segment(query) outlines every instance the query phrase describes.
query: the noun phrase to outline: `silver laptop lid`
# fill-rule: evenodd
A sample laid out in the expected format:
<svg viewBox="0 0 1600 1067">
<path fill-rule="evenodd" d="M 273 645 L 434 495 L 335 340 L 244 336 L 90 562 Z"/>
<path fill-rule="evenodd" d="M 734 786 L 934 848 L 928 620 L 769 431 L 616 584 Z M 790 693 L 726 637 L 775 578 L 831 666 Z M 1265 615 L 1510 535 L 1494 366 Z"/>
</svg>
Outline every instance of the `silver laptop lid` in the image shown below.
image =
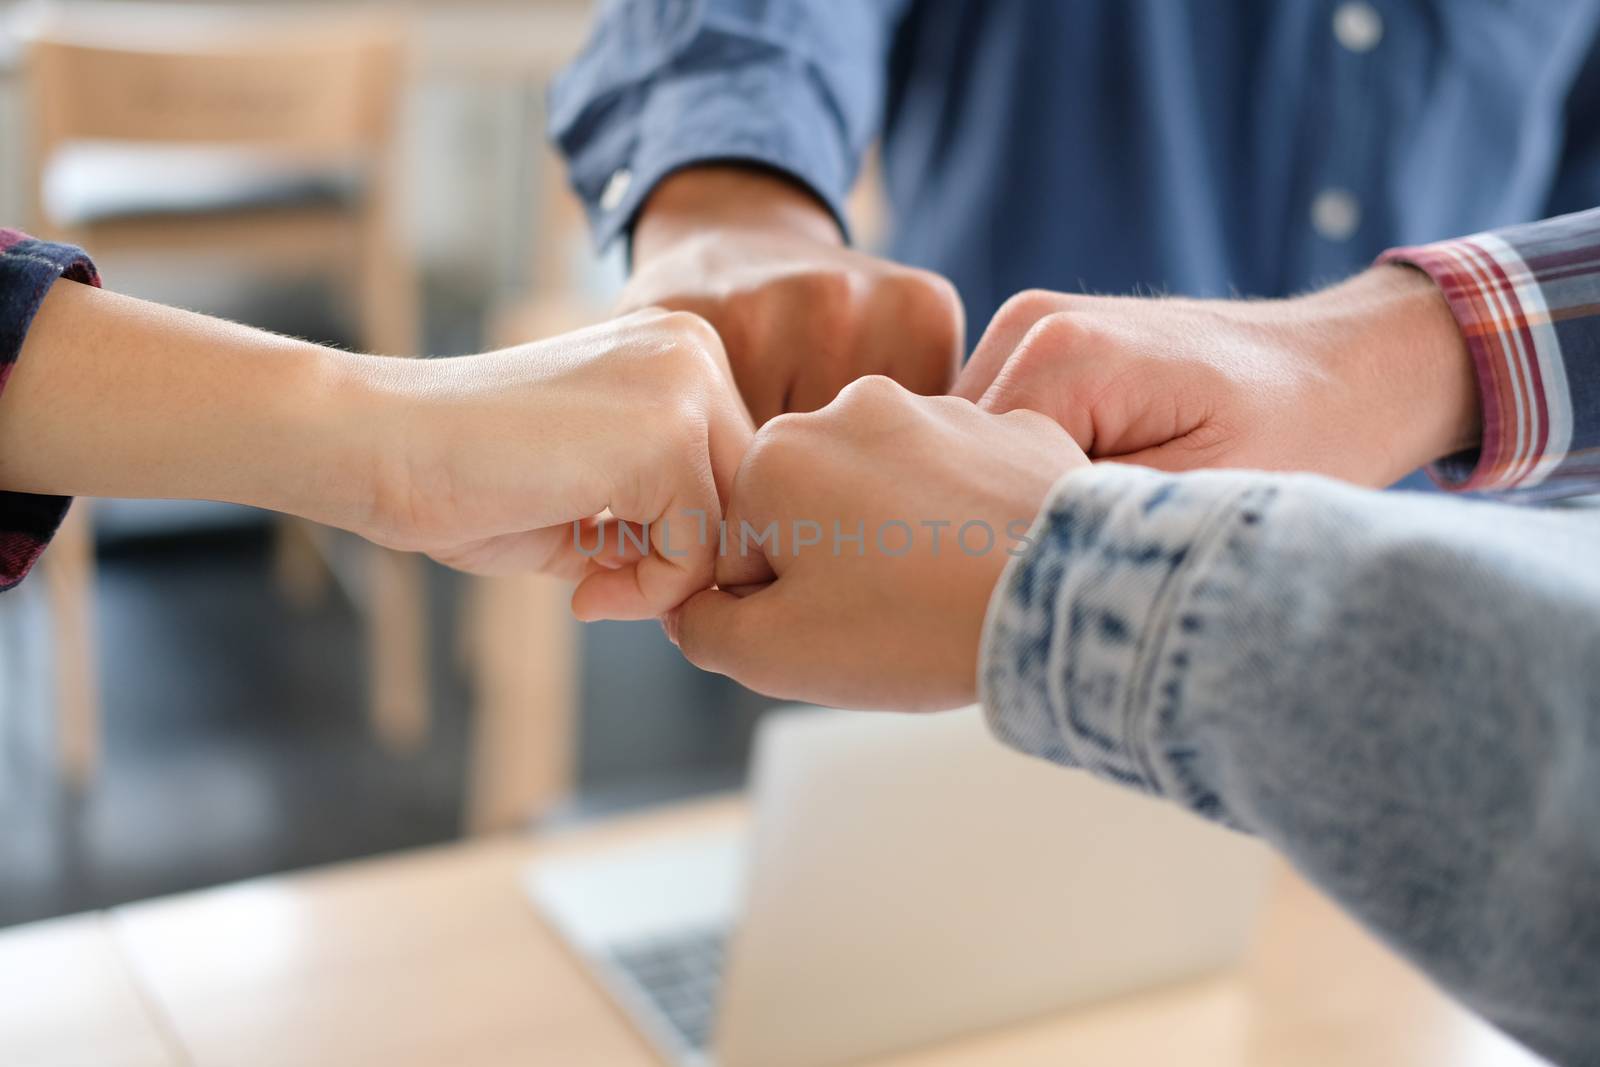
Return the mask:
<svg viewBox="0 0 1600 1067">
<path fill-rule="evenodd" d="M 732 944 L 721 999 L 716 1048 L 720 1067 L 823 1067 L 1026 1018 L 1098 997 L 1200 974 L 1234 960 L 1247 945 L 1264 893 L 1270 861 L 1264 847 L 1166 804 L 1009 751 L 992 739 L 977 710 L 928 716 L 803 711 L 769 719 L 760 732 L 754 775 L 756 801 L 742 922 Z"/>
</svg>

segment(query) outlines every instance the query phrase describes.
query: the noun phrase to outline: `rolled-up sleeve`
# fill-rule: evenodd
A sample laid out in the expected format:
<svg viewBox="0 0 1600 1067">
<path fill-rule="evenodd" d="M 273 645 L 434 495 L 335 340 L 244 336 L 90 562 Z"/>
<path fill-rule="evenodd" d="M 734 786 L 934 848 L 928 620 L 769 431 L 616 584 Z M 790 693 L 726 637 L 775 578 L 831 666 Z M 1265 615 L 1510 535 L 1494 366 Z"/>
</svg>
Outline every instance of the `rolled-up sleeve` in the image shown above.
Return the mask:
<svg viewBox="0 0 1600 1067">
<path fill-rule="evenodd" d="M 1428 273 L 1440 287 L 1459 324 L 1477 370 L 1483 417 L 1483 437 L 1480 449 L 1446 459 L 1432 469 L 1435 480 L 1447 488 L 1490 492 L 1536 499 L 1600 491 L 1600 208 L 1429 245 L 1390 250 L 1380 261 L 1408 263 Z"/>
<path fill-rule="evenodd" d="M 32 320 L 52 285 L 60 278 L 97 286 L 100 280 L 92 263 L 82 251 L 70 246 L 39 241 L 13 230 L 0 229 L 0 393 L 4 390 L 17 361 Z M 65 515 L 70 498 L 0 491 L 0 592 L 13 587 L 23 579 L 39 557 Z"/>
<path fill-rule="evenodd" d="M 671 172 L 697 163 L 738 162 L 770 168 L 811 189 L 843 223 L 843 203 L 881 119 L 888 53 L 907 0 L 618 0 L 603 7 L 587 49 L 552 84 L 549 126 L 556 144 L 568 158 L 572 185 L 587 208 L 597 243 L 604 246 L 625 230 L 652 189 Z"/>
</svg>

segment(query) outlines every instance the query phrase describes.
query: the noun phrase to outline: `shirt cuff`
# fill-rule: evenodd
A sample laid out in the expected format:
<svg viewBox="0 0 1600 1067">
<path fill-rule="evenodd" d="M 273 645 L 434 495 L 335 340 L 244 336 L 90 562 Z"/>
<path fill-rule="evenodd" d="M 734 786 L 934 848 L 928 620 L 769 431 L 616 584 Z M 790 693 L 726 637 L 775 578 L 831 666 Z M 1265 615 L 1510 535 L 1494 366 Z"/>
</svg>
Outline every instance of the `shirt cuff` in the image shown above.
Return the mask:
<svg viewBox="0 0 1600 1067">
<path fill-rule="evenodd" d="M 618 27 L 602 21 L 595 43 L 551 84 L 549 124 L 554 142 L 568 158 L 571 186 L 585 206 L 595 242 L 602 249 L 631 228 L 636 215 L 657 184 L 676 171 L 695 165 L 746 164 L 773 171 L 808 189 L 830 211 L 848 240 L 843 203 L 856 176 L 857 162 L 836 114 L 803 72 L 781 57 L 700 68 L 678 66 L 666 75 L 642 76 L 637 70 L 619 70 L 617 56 L 630 53 L 609 39 L 625 32 L 631 39 L 649 36 L 641 26 Z M 622 16 L 653 11 L 654 5 L 624 9 Z"/>
<path fill-rule="evenodd" d="M 1230 530 L 1258 523 L 1276 490 L 1255 474 L 1231 471 L 1197 471 L 1180 477 L 1136 467 L 1102 464 L 1067 475 L 1053 490 L 1023 544 L 1023 553 L 1009 563 L 989 604 L 980 650 L 979 693 L 992 733 L 1012 748 L 1142 790 L 1168 796 L 1207 816 L 1228 821 L 1216 797 L 1184 770 L 1184 752 L 1166 751 L 1158 738 L 1193 663 L 1190 647 L 1204 623 L 1196 604 L 1196 580 L 1216 552 L 1226 550 Z"/>
<path fill-rule="evenodd" d="M 97 287 L 100 283 L 97 272 L 85 253 L 74 247 L 40 241 L 14 230 L 0 229 L 0 393 L 4 390 L 21 351 L 30 324 L 54 282 L 61 277 Z M 0 491 L 0 592 L 13 587 L 23 579 L 44 550 L 67 511 L 71 499 L 65 497 Z"/>
<path fill-rule="evenodd" d="M 1600 491 L 1600 209 L 1428 245 L 1391 249 L 1378 262 L 1406 263 L 1425 271 L 1441 289 L 1459 325 L 1476 367 L 1483 414 L 1483 438 L 1479 450 L 1447 458 L 1430 470 L 1443 487 L 1545 498 Z"/>
</svg>

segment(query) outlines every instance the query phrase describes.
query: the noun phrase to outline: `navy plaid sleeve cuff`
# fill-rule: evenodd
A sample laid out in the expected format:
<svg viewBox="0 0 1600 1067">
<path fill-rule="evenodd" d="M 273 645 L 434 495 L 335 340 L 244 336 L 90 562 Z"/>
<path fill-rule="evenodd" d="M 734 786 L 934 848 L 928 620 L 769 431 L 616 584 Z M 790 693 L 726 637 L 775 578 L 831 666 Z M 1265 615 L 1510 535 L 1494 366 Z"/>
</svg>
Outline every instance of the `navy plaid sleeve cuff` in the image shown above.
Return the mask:
<svg viewBox="0 0 1600 1067">
<path fill-rule="evenodd" d="M 99 277 L 87 255 L 76 247 L 40 241 L 14 230 L 0 229 L 0 393 L 4 390 L 21 351 L 29 326 L 52 285 L 61 277 L 98 287 Z M 0 592 L 12 588 L 22 580 L 41 555 L 67 511 L 71 498 L 0 491 Z"/>
<path fill-rule="evenodd" d="M 1483 413 L 1483 442 L 1478 450 L 1447 459 L 1433 468 L 1434 478 L 1447 488 L 1504 494 L 1513 499 L 1534 500 L 1600 491 L 1600 208 L 1424 246 L 1389 250 L 1380 260 L 1409 263 L 1427 272 L 1440 287 L 1458 321 L 1477 370 Z"/>
</svg>

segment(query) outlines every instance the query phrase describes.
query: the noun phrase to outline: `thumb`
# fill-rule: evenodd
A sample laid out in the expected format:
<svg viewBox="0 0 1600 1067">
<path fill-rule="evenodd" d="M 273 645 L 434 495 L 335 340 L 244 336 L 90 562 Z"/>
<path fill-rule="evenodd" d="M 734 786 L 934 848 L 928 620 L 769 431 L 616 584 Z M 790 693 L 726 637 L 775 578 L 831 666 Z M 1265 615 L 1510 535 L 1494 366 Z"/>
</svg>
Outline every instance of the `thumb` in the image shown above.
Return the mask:
<svg viewBox="0 0 1600 1067">
<path fill-rule="evenodd" d="M 782 624 L 779 586 L 775 584 L 743 597 L 717 588 L 697 593 L 661 617 L 663 629 L 689 662 L 704 670 L 723 674 L 768 695 L 783 696 L 781 660 L 786 629 Z"/>
<path fill-rule="evenodd" d="M 1040 320 L 1062 309 L 1066 302 L 1062 295 L 1036 290 L 1019 293 L 1007 300 L 995 314 L 951 390 L 951 394 L 976 403 L 985 394 L 1017 348 Z"/>
<path fill-rule="evenodd" d="M 977 406 L 996 415 L 1019 409 L 1038 411 L 1062 426 L 1084 452 L 1093 455 L 1106 413 L 1102 410 L 1108 366 L 1119 357 L 1089 325 L 1074 315 L 1058 313 L 1041 318 L 1031 327 L 982 394 Z"/>
<path fill-rule="evenodd" d="M 656 618 L 664 610 L 713 583 L 716 547 L 707 528 L 721 512 L 711 469 L 702 456 L 676 463 L 668 452 L 657 457 L 667 468 L 663 475 L 676 482 L 663 505 L 653 494 L 658 489 L 639 479 L 624 480 L 624 492 L 612 497 L 609 509 L 618 521 L 600 525 L 601 532 L 611 528 L 618 536 L 618 549 L 624 548 L 623 532 L 639 530 L 643 543 L 632 543 L 613 565 L 590 568 L 573 593 L 572 610 L 580 620 Z"/>
<path fill-rule="evenodd" d="M 1055 418 L 1060 405 L 1054 402 L 1054 387 L 1061 384 L 1056 380 L 1059 376 L 1054 368 L 1039 365 L 1040 361 L 1032 359 L 1018 359 L 1004 365 L 975 402 L 981 409 L 997 415 L 1020 409 L 1038 411 Z"/>
</svg>

